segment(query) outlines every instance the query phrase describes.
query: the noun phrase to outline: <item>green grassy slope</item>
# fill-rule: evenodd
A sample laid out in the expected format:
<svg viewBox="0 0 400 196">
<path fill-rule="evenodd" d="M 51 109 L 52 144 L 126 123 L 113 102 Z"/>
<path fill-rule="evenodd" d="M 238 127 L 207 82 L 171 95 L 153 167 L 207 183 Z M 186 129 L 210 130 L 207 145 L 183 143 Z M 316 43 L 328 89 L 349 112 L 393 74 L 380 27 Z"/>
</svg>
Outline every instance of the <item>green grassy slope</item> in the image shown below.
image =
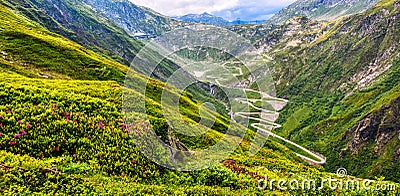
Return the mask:
<svg viewBox="0 0 400 196">
<path fill-rule="evenodd" d="M 0 50 L 2 54 L 0 61 L 4 68 L 15 71 L 21 74 L 34 77 L 43 77 L 81 79 L 112 80 L 123 82 L 125 73 L 127 71 L 127 67 L 121 64 L 101 56 L 61 36 L 51 32 L 20 14 L 0 4 Z"/>
<path fill-rule="evenodd" d="M 397 192 L 383 191 L 345 191 L 331 190 L 327 184 L 320 190 L 279 190 L 276 183 L 271 190 L 260 191 L 257 187 L 257 181 L 266 176 L 270 179 L 314 179 L 319 183 L 325 178 L 336 178 L 336 175 L 324 172 L 324 169 L 311 166 L 296 157 L 294 153 L 278 143 L 268 140 L 264 148 L 255 156 L 248 156 L 247 152 L 250 146 L 254 133 L 238 125 L 233 126 L 248 132 L 236 152 L 214 167 L 202 171 L 184 172 L 173 171 L 162 167 L 152 162 L 139 152 L 130 136 L 132 132 L 125 123 L 121 105 L 124 88 L 121 84 L 126 70 L 124 66 L 49 31 L 10 8 L 0 7 L 2 46 L 0 65 L 0 192 L 7 195 L 26 194 L 131 194 L 218 195 L 307 194 L 336 195 L 341 193 L 350 194 L 372 194 L 376 195 Z M 134 128 L 138 131 L 143 131 L 150 127 L 165 141 L 169 128 L 160 106 L 160 97 L 165 85 L 162 81 L 152 80 L 148 85 L 146 104 L 149 116 L 148 122 L 143 120 L 144 114 L 139 112 L 133 114 L 138 120 Z M 206 116 L 217 116 L 215 125 L 203 135 L 199 137 L 177 137 L 191 150 L 203 149 L 220 140 L 230 120 L 222 115 L 206 109 Z M 200 118 L 199 108 L 202 102 L 194 99 L 205 94 L 197 90 L 193 93 L 181 92 L 172 87 L 168 87 L 169 91 L 176 95 L 180 95 L 180 116 L 189 123 L 197 123 Z M 142 81 L 148 79 L 139 74 L 132 74 L 132 81 Z M 51 74 L 52 80 L 39 78 Z M 102 65 L 97 69 L 90 66 Z M 133 92 L 138 97 L 143 95 Z"/>
<path fill-rule="evenodd" d="M 39 0 L 41 1 L 19 0 L 15 0 L 11 1 L 3 1 L 0 3 L 12 9 L 19 11 L 28 18 L 40 24 L 48 29 L 69 39 L 101 54 L 112 57 L 116 60 L 126 65 L 129 65 L 137 52 L 142 47 L 141 43 L 132 37 L 124 30 L 107 17 L 95 11 L 80 1 L 71 0 L 55 1 Z"/>
<path fill-rule="evenodd" d="M 222 163 L 213 169 L 187 173 L 170 171 L 151 162 L 139 153 L 124 127 L 121 104 L 122 90 L 121 81 L 127 68 L 120 64 L 103 57 L 71 41 L 51 32 L 14 11 L 3 6 L 0 8 L 2 45 L 0 97 L 0 147 L 2 151 L 0 170 L 1 181 L 0 191 L 6 194 L 27 193 L 73 193 L 128 193 L 132 191 L 140 191 L 144 193 L 176 193 L 231 194 L 238 193 L 242 189 L 250 193 L 258 192 L 256 181 L 260 177 L 262 172 L 276 176 L 283 176 L 299 170 L 305 175 L 324 175 L 314 168 L 307 166 L 284 147 L 270 142 L 258 157 L 250 159 L 243 153 L 248 149 L 251 131 L 233 158 L 242 169 L 238 170 L 235 162 L 229 162 L 226 167 Z M 168 129 L 160 107 L 159 101 L 164 83 L 153 80 L 149 87 L 154 90 L 150 92 L 147 102 L 150 117 L 150 123 L 158 134 L 165 135 Z M 180 138 L 191 149 L 203 148 L 218 141 L 229 120 L 217 114 L 216 130 L 211 130 L 199 138 Z M 189 94 L 184 93 L 182 99 L 182 116 L 190 122 L 195 122 L 199 117 L 199 103 L 191 99 Z M 107 75 L 96 74 L 105 70 L 97 70 L 95 65 L 115 71 Z M 271 170 L 257 169 L 256 166 L 269 165 Z M 134 75 L 136 80 L 144 80 L 143 76 Z M 35 79 L 46 75 L 53 79 Z M 138 118 L 144 114 L 137 113 Z"/>
<path fill-rule="evenodd" d="M 1 69 L 0 79 L 1 98 L 0 115 L 1 132 L 0 141 L 0 179 L 1 177 L 0 190 L 6 194 L 29 194 L 36 193 L 55 194 L 103 194 L 107 193 L 122 194 L 195 194 L 215 194 L 219 195 L 234 194 L 254 195 L 259 194 L 298 194 L 306 192 L 295 190 L 289 192 L 281 191 L 274 185 L 272 190 L 261 191 L 257 187 L 257 181 L 263 177 L 288 179 L 297 178 L 307 178 L 316 179 L 319 183 L 321 179 L 335 176 L 305 164 L 283 146 L 269 140 L 257 156 L 249 157 L 246 152 L 251 144 L 245 139 L 237 151 L 225 161 L 212 168 L 201 171 L 187 172 L 172 171 L 152 163 L 137 150 L 124 125 L 120 106 L 122 87 L 115 82 L 32 79 Z M 197 145 L 187 145 L 192 149 L 208 146 L 212 140 L 219 140 L 213 130 L 205 135 L 206 140 L 193 140 Z M 155 117 L 153 121 L 140 123 L 135 129 L 143 130 L 149 122 L 158 133 L 166 132 L 165 127 L 159 127 L 155 121 L 164 121 Z M 310 192 L 331 195 L 337 194 L 327 187 Z M 156 114 L 160 112 L 155 106 L 150 113 Z M 142 114 L 137 114 L 139 119 Z"/>
</svg>

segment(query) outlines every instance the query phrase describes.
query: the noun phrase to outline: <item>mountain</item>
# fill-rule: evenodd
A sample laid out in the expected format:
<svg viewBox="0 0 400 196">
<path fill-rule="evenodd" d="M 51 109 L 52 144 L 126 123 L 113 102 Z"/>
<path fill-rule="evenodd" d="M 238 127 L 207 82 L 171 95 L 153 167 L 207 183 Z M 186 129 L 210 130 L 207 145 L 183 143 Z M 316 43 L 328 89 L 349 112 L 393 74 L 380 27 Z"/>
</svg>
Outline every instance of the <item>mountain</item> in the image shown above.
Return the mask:
<svg viewBox="0 0 400 196">
<path fill-rule="evenodd" d="M 327 21 L 335 19 L 342 16 L 347 15 L 359 13 L 364 11 L 370 8 L 376 4 L 379 0 L 299 0 L 285 8 L 280 11 L 267 21 L 267 23 L 274 24 L 281 24 L 293 17 L 298 16 L 304 16 L 311 19 Z"/>
<path fill-rule="evenodd" d="M 229 22 L 229 25 L 249 25 L 254 24 L 258 25 L 256 24 L 261 24 L 267 21 L 265 20 L 257 20 L 249 21 L 237 19 L 238 20 L 236 20 Z"/>
<path fill-rule="evenodd" d="M 136 33 L 145 33 L 151 35 L 159 35 L 167 31 L 178 28 L 186 24 L 182 22 L 160 14 L 148 8 L 142 7 L 137 6 L 128 0 L 117 1 L 111 0 L 84 0 L 83 2 L 89 6 L 94 10 L 102 14 L 116 23 L 121 27 L 133 34 Z"/>
<path fill-rule="evenodd" d="M 190 14 L 178 17 L 175 18 L 182 21 L 197 23 L 202 23 L 214 25 L 219 26 L 226 26 L 230 24 L 229 21 L 227 21 L 224 19 L 223 18 L 212 15 L 205 12 L 206 13 L 200 14 Z"/>
<path fill-rule="evenodd" d="M 326 156 L 327 162 L 324 167 L 329 171 L 333 172 L 341 167 L 347 168 L 354 175 L 367 178 L 382 176 L 390 180 L 399 181 L 399 147 L 400 149 L 398 114 L 400 91 L 399 70 L 400 64 L 399 41 L 400 2 L 392 0 L 384 0 L 365 12 L 328 22 L 323 22 L 311 20 L 304 17 L 296 17 L 271 31 L 256 44 L 269 57 L 277 87 L 277 95 L 288 99 L 289 103 L 278 121 L 283 124 L 282 128 L 276 131 L 281 135 L 312 149 Z"/>
<path fill-rule="evenodd" d="M 196 99 L 202 93 L 193 94 L 178 90 L 171 86 L 166 89 L 163 82 L 156 80 L 149 82 L 146 102 L 149 121 L 143 121 L 145 114 L 139 110 L 133 113 L 137 121 L 134 125 L 126 124 L 122 110 L 122 95 L 127 92 L 136 97 L 144 96 L 138 92 L 127 87 L 148 79 L 132 70 L 130 76 L 131 83 L 122 84 L 127 68 L 123 65 L 104 55 L 93 51 L 45 28 L 39 23 L 29 19 L 29 13 L 36 12 L 32 6 L 28 12 L 4 2 L 0 6 L 0 99 L 0 173 L 2 177 L 0 189 L 5 194 L 85 194 L 142 194 L 219 195 L 257 194 L 261 192 L 277 194 L 282 192 L 275 189 L 260 191 L 257 182 L 265 176 L 289 179 L 295 174 L 302 178 L 335 178 L 336 175 L 327 173 L 317 167 L 307 164 L 284 146 L 271 140 L 266 141 L 265 145 L 257 155 L 249 157 L 247 153 L 255 133 L 233 122 L 227 118 L 210 110 L 201 109 L 202 102 Z M 201 150 L 221 140 L 224 135 L 233 138 L 238 136 L 224 134 L 228 127 L 248 132 L 233 155 L 211 168 L 199 171 L 184 172 L 167 169 L 151 161 L 139 151 L 130 134 L 145 131 L 151 126 L 162 140 L 194 150 Z M 196 124 L 202 116 L 215 116 L 215 125 L 198 137 L 176 136 L 170 133 L 171 128 L 163 116 L 163 112 L 170 110 L 170 105 L 161 105 L 161 92 L 170 92 L 180 98 L 180 115 L 187 123 Z M 327 194 L 335 194 L 328 186 L 321 189 Z M 303 190 L 291 190 L 290 194 L 305 194 Z M 134 111 L 139 105 L 128 105 Z M 321 190 L 314 190 L 315 195 Z"/>
<path fill-rule="evenodd" d="M 325 166 L 316 166 L 298 157 L 293 147 L 271 135 L 257 154 L 249 156 L 252 141 L 257 138 L 254 131 L 236 123 L 217 108 L 219 102 L 203 89 L 196 87 L 180 90 L 162 81 L 178 68 L 174 62 L 163 62 L 153 79 L 127 67 L 144 44 L 134 38 L 128 28 L 104 13 L 81 1 L 65 0 L 56 1 L 48 0 L 13 0 L 0 2 L 0 190 L 5 195 L 103 195 L 107 194 L 118 195 L 297 195 L 376 195 L 397 194 L 394 190 L 331 189 L 325 179 L 363 182 L 361 178 L 339 176 L 335 174 L 337 167 L 346 167 L 351 175 L 370 177 L 381 176 L 398 181 L 398 150 L 399 76 L 399 31 L 400 2 L 391 0 L 385 0 L 363 14 L 352 16 L 329 22 L 318 22 L 299 16 L 280 26 L 257 25 L 254 43 L 264 52 L 278 85 L 278 95 L 290 101 L 279 120 L 284 126 L 275 132 L 328 157 Z M 228 157 L 210 168 L 197 171 L 181 171 L 169 169 L 152 161 L 138 149 L 142 146 L 132 138 L 148 134 L 150 129 L 162 141 L 180 149 L 188 149 L 190 153 L 206 149 L 222 140 L 227 143 L 240 142 L 236 150 Z M 175 122 L 183 120 L 185 125 L 196 125 L 205 121 L 214 122 L 213 126 L 188 129 L 199 136 L 190 137 L 178 132 Z M 171 100 L 162 102 L 164 92 L 173 95 L 179 105 L 177 113 Z M 373 187 L 380 184 L 400 185 L 378 177 L 369 184 Z M 204 51 L 204 58 L 218 57 L 217 50 Z M 187 159 L 188 153 L 172 155 L 172 160 Z M 293 189 L 284 187 L 276 181 L 292 182 Z M 122 105 L 127 95 L 133 100 L 129 105 Z M 127 123 L 126 113 L 136 120 L 132 123 Z M 175 114 L 169 120 L 164 116 L 166 112 Z M 302 181 L 309 184 L 309 188 L 301 189 Z M 216 110 L 204 106 L 212 102 Z M 243 34 L 253 30 L 249 27 L 242 30 Z M 248 93 L 251 98 L 261 95 Z M 237 136 L 244 132 L 244 140 Z M 227 133 L 228 128 L 234 129 L 233 133 Z M 153 153 L 159 149 L 148 149 Z M 296 189 L 296 179 L 300 181 Z M 140 89 L 146 89 L 145 94 Z"/>
<path fill-rule="evenodd" d="M 236 25 L 255 24 L 261 24 L 267 21 L 263 20 L 247 21 L 244 21 L 240 20 L 240 19 L 232 21 L 231 22 L 226 20 L 221 17 L 219 17 L 206 13 L 202 13 L 204 14 L 190 14 L 178 17 L 174 17 L 177 19 L 183 21 L 194 23 L 202 23 L 214 25 L 219 26 L 231 26 Z"/>
<path fill-rule="evenodd" d="M 169 21 L 170 19 L 161 17 L 161 15 L 153 14 L 126 1 L 89 1 L 85 2 L 73 0 L 64 0 L 60 1 L 48 0 L 42 1 L 17 0 L 13 1 L 6 1 L 2 2 L 3 5 L 17 9 L 33 21 L 37 22 L 52 31 L 63 36 L 88 48 L 113 59 L 129 67 L 137 53 L 144 45 L 134 37 L 132 32 L 121 23 L 132 24 L 136 21 L 138 23 L 145 23 L 141 27 L 143 31 L 147 28 L 153 29 L 149 32 L 160 33 L 167 30 L 166 23 L 160 22 L 159 26 L 153 25 L 159 23 L 152 20 L 158 19 L 161 21 Z M 179 68 L 172 63 L 165 64 L 165 62 L 161 64 L 161 69 L 155 77 L 159 79 L 166 79 L 173 71 Z M 123 18 L 111 16 L 112 11 L 120 8 L 128 10 L 131 15 Z M 135 16 L 136 12 L 144 14 L 143 18 L 130 18 Z M 93 2 L 98 9 L 102 8 L 107 11 L 99 11 L 88 4 Z M 151 15 L 155 17 L 147 16 Z"/>
</svg>

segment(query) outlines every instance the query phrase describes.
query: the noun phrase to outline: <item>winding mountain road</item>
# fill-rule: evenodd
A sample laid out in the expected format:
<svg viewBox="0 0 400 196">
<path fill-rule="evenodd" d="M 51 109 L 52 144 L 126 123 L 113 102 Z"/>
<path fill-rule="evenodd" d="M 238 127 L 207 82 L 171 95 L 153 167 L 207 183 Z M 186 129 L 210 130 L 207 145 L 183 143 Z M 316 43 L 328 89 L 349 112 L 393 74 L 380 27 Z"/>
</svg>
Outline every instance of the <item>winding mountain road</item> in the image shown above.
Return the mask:
<svg viewBox="0 0 400 196">
<path fill-rule="evenodd" d="M 255 91 L 253 90 L 247 89 L 244 91 L 256 92 L 262 94 L 262 99 L 255 99 L 237 98 L 236 101 L 240 103 L 249 105 L 249 106 L 258 111 L 259 112 L 237 112 L 233 114 L 239 117 L 257 121 L 260 123 L 252 123 L 251 126 L 259 131 L 262 135 L 275 138 L 291 145 L 301 150 L 311 157 L 313 157 L 313 159 L 303 155 L 299 153 L 296 153 L 297 156 L 310 163 L 318 165 L 322 165 L 326 163 L 326 158 L 323 156 L 309 150 L 296 143 L 289 140 L 271 132 L 271 130 L 282 127 L 281 125 L 274 123 L 279 116 L 279 112 L 275 112 L 281 110 L 287 102 L 287 100 L 280 99 L 274 98 L 264 93 Z M 261 108 L 252 104 L 258 101 L 265 101 L 270 103 L 277 111 L 272 111 Z M 252 115 L 260 115 L 261 118 L 252 117 Z M 281 102 L 283 104 L 278 104 Z"/>
</svg>

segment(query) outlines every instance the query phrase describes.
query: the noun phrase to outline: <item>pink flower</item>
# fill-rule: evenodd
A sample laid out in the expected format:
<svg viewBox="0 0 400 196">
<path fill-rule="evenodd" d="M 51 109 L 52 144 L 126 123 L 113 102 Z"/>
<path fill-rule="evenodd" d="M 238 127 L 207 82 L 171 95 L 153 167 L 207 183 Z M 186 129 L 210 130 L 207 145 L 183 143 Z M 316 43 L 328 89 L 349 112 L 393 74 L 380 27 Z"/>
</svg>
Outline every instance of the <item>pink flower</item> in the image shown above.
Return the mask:
<svg viewBox="0 0 400 196">
<path fill-rule="evenodd" d="M 103 154 L 101 154 L 100 157 L 101 160 L 103 158 Z"/>
<path fill-rule="evenodd" d="M 91 139 L 91 136 L 88 136 L 85 138 L 90 139 Z"/>
<path fill-rule="evenodd" d="M 0 137 L 1 137 L 5 134 L 2 133 L 0 133 Z"/>
<path fill-rule="evenodd" d="M 21 120 L 17 120 L 19 121 L 16 123 L 21 124 Z"/>
<path fill-rule="evenodd" d="M 40 126 L 42 124 L 39 122 L 38 121 L 37 126 Z"/>
<path fill-rule="evenodd" d="M 21 135 L 26 135 L 28 133 L 24 130 L 23 129 L 21 133 L 23 134 Z"/>
<path fill-rule="evenodd" d="M 3 119 L 2 115 L 1 117 L 0 115 L 0 119 Z"/>
<path fill-rule="evenodd" d="M 132 164 L 136 164 L 136 160 L 132 160 L 132 162 L 131 160 Z"/>
<path fill-rule="evenodd" d="M 69 123 L 71 121 L 68 119 L 66 119 L 66 122 Z"/>
<path fill-rule="evenodd" d="M 26 125 L 27 130 L 28 129 L 32 127 L 31 126 L 28 122 Z"/>
<path fill-rule="evenodd" d="M 98 122 L 100 123 L 98 125 L 100 129 L 104 129 L 104 126 L 102 122 Z"/>
<path fill-rule="evenodd" d="M 15 145 L 15 142 L 11 141 L 13 142 L 10 142 L 11 147 L 12 146 Z"/>
<path fill-rule="evenodd" d="M 16 139 L 20 137 L 22 135 L 18 133 L 19 134 L 17 134 L 13 137 Z"/>
<path fill-rule="evenodd" d="M 125 174 L 121 174 L 121 177 L 124 178 L 125 176 Z"/>
<path fill-rule="evenodd" d="M 0 123 L 0 127 L 4 126 L 2 125 L 4 124 Z"/>
<path fill-rule="evenodd" d="M 56 146 L 55 149 L 57 151 L 59 151 L 59 146 Z"/>
<path fill-rule="evenodd" d="M 76 123 L 77 121 L 78 120 L 73 120 L 73 123 Z"/>
</svg>

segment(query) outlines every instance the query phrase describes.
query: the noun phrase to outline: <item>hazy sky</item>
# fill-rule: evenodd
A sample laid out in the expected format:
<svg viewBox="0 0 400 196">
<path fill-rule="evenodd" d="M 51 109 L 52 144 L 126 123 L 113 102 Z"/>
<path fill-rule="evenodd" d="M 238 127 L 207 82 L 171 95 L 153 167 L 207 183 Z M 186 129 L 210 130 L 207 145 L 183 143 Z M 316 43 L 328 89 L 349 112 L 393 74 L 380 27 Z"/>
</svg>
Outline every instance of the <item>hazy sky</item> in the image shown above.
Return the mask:
<svg viewBox="0 0 400 196">
<path fill-rule="evenodd" d="M 191 13 L 196 14 L 200 14 L 206 12 L 222 17 L 228 20 L 234 20 L 238 18 L 242 20 L 263 20 L 267 19 L 282 8 L 294 2 L 296 0 L 131 0 L 133 3 L 151 8 L 156 11 L 169 16 L 180 16 Z"/>
</svg>

